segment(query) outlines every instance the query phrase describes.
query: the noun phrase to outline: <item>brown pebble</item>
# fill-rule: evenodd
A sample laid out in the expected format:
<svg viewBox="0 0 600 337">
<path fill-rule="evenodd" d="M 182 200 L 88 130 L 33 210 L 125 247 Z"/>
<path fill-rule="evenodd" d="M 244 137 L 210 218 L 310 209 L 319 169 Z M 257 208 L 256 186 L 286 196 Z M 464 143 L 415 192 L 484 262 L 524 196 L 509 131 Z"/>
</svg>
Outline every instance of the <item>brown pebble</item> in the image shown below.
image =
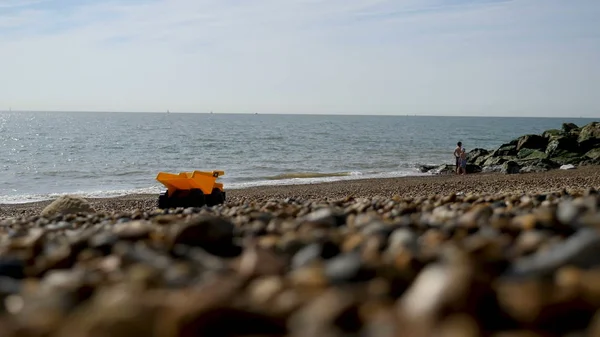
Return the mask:
<svg viewBox="0 0 600 337">
<path fill-rule="evenodd" d="M 277 294 L 281 292 L 284 288 L 284 282 L 280 277 L 276 276 L 267 276 L 256 279 L 248 286 L 248 291 L 251 301 L 255 304 L 259 306 L 266 306 L 269 302 L 273 300 Z"/>
<path fill-rule="evenodd" d="M 286 261 L 273 253 L 273 251 L 254 246 L 245 249 L 241 256 L 235 259 L 232 266 L 237 270 L 239 274 L 249 277 L 263 276 L 280 275 L 284 273 L 286 266 Z"/>
<path fill-rule="evenodd" d="M 307 266 L 293 270 L 288 275 L 290 281 L 294 286 L 301 287 L 325 287 L 328 283 L 325 276 L 324 271 L 322 266 L 312 264 Z"/>
<path fill-rule="evenodd" d="M 512 226 L 519 229 L 526 230 L 530 230 L 535 228 L 537 221 L 537 217 L 533 214 L 524 214 L 526 215 L 521 215 L 514 218 L 513 218 L 512 222 Z"/>
</svg>

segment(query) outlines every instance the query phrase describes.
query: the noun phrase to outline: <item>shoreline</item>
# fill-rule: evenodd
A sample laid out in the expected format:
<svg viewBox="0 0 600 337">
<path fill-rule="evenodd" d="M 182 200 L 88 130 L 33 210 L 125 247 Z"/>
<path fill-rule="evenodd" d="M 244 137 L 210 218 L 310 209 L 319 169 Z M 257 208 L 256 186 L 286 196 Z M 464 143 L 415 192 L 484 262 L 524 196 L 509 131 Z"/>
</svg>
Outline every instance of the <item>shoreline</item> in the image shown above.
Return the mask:
<svg viewBox="0 0 600 337">
<path fill-rule="evenodd" d="M 314 173 L 314 176 L 272 179 L 262 178 L 266 180 L 252 180 L 240 182 L 225 182 L 225 187 L 228 191 L 239 190 L 244 190 L 252 188 L 263 188 L 311 185 L 327 183 L 335 183 L 348 181 L 421 177 L 431 176 L 436 174 L 421 171 L 417 168 L 412 171 L 408 171 L 397 174 L 399 172 L 383 172 L 371 174 L 364 174 L 355 175 L 350 172 Z M 19 197 L 24 198 L 17 201 L 0 201 L 0 206 L 30 204 L 51 201 L 63 195 L 76 195 L 88 199 L 107 199 L 118 198 L 133 195 L 158 195 L 158 190 L 162 191 L 166 188 L 161 184 L 157 184 L 152 186 L 132 188 L 127 190 L 117 187 L 103 191 L 99 190 L 70 192 L 56 192 L 52 191 L 40 193 L 27 193 L 8 197 L 16 198 Z M 143 192 L 144 190 L 148 191 L 156 189 L 156 192 Z"/>
<path fill-rule="evenodd" d="M 552 170 L 548 172 L 507 175 L 499 173 L 478 173 L 459 176 L 452 174 L 445 175 L 413 176 L 355 179 L 303 184 L 264 186 L 254 186 L 236 189 L 225 189 L 227 193 L 227 203 L 260 202 L 276 199 L 294 198 L 320 200 L 343 199 L 349 197 L 364 198 L 400 196 L 405 197 L 428 197 L 441 194 L 446 195 L 460 193 L 468 194 L 547 193 L 568 189 L 573 190 L 583 190 L 592 187 L 600 190 L 600 165 L 578 167 L 572 170 Z M 138 210 L 149 211 L 156 208 L 158 194 L 128 194 L 123 196 L 86 198 L 98 212 L 113 212 Z M 45 206 L 51 204 L 52 200 L 36 201 L 14 204 L 0 204 L 0 219 L 38 215 Z"/>
</svg>

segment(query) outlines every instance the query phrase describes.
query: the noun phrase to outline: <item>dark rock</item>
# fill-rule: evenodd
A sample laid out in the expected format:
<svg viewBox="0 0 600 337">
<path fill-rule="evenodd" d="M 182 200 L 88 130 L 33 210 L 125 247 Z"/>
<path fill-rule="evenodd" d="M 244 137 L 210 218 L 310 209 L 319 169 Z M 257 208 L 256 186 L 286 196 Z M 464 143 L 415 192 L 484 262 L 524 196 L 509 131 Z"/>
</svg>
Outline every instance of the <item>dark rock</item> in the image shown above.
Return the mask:
<svg viewBox="0 0 600 337">
<path fill-rule="evenodd" d="M 130 222 L 126 222 L 115 225 L 113 232 L 122 240 L 128 240 L 135 241 L 147 238 L 152 230 L 152 227 L 149 222 L 139 221 L 134 221 Z"/>
<path fill-rule="evenodd" d="M 420 165 L 418 168 L 421 173 L 426 173 L 436 168 L 438 166 L 434 165 Z"/>
<path fill-rule="evenodd" d="M 482 170 L 483 173 L 488 173 L 501 172 L 502 170 L 502 165 L 493 165 L 489 166 L 484 166 Z"/>
<path fill-rule="evenodd" d="M 505 174 L 517 174 L 521 170 L 521 166 L 517 163 L 514 161 L 507 161 L 509 162 L 505 162 L 502 166 L 502 170 L 501 172 Z"/>
<path fill-rule="evenodd" d="M 7 257 L 0 257 L 0 277 L 9 277 L 15 279 L 21 279 L 25 277 L 25 273 L 24 270 L 25 266 L 23 261 L 19 259 L 15 258 Z"/>
<path fill-rule="evenodd" d="M 546 159 L 548 156 L 545 152 L 537 150 L 525 148 L 519 151 L 516 158 L 529 160 L 530 159 Z"/>
<path fill-rule="evenodd" d="M 511 156 L 515 156 L 517 153 L 517 144 L 512 144 L 508 143 L 510 144 L 504 144 L 499 147 L 499 148 L 492 152 L 492 156 L 494 157 Z"/>
<path fill-rule="evenodd" d="M 540 275 L 538 276 L 550 275 L 563 266 L 567 265 L 584 269 L 595 267 L 600 265 L 600 236 L 596 230 L 586 228 L 578 231 L 563 242 L 552 247 L 547 251 L 540 251 L 536 254 L 518 259 L 509 269 L 509 275 Z"/>
<path fill-rule="evenodd" d="M 541 166 L 531 165 L 530 166 L 526 166 L 521 168 L 519 171 L 519 173 L 532 173 L 547 172 L 549 169 L 545 167 Z"/>
<path fill-rule="evenodd" d="M 581 130 L 577 140 L 580 146 L 584 151 L 588 151 L 600 145 L 600 122 L 593 122 L 584 126 Z"/>
<path fill-rule="evenodd" d="M 467 164 L 466 168 L 466 172 L 467 174 L 478 173 L 482 171 L 482 168 L 478 165 L 471 164 Z"/>
<path fill-rule="evenodd" d="M 334 257 L 338 255 L 340 251 L 339 247 L 334 243 L 330 241 L 327 241 L 323 243 L 313 243 L 306 246 L 296 253 L 292 259 L 292 268 L 299 268 L 304 266 L 314 261 L 319 260 L 326 260 Z"/>
<path fill-rule="evenodd" d="M 306 215 L 300 221 L 305 224 L 315 227 L 322 227 L 326 228 L 337 227 L 345 224 L 346 220 L 345 214 L 341 211 L 330 208 L 322 208 Z"/>
<path fill-rule="evenodd" d="M 173 226 L 172 246 L 180 244 L 199 247 L 205 250 L 209 253 L 217 256 L 228 257 L 239 255 L 240 249 L 233 244 L 234 230 L 235 226 L 229 221 L 220 217 L 202 215 L 190 219 L 185 223 L 178 226 Z"/>
<path fill-rule="evenodd" d="M 592 160 L 599 160 L 600 158 L 600 147 L 591 150 L 586 153 L 585 156 L 586 157 Z"/>
<path fill-rule="evenodd" d="M 596 158 L 598 159 L 584 159 L 580 162 L 577 164 L 580 166 L 596 165 L 600 165 L 600 158 Z"/>
<path fill-rule="evenodd" d="M 440 175 L 450 174 L 454 174 L 456 171 L 456 166 L 454 165 L 443 164 L 429 171 L 430 173 Z"/>
<path fill-rule="evenodd" d="M 18 294 L 21 290 L 21 285 L 20 281 L 10 277 L 0 277 L 0 300 L 9 295 Z M 0 307 L 2 307 L 2 305 L 0 305 Z"/>
<path fill-rule="evenodd" d="M 506 161 L 514 159 L 513 157 L 495 157 L 491 156 L 486 159 L 482 165 L 483 167 L 490 166 L 496 166 L 501 165 Z"/>
<path fill-rule="evenodd" d="M 266 212 L 255 212 L 250 214 L 250 219 L 252 220 L 256 220 L 265 223 L 269 223 L 273 218 L 274 217 L 272 213 Z"/>
<path fill-rule="evenodd" d="M 481 159 L 480 158 L 484 157 L 490 154 L 490 151 L 480 148 L 475 148 L 467 153 L 467 163 L 469 164 L 473 164 L 480 165 L 481 163 Z M 478 164 L 477 160 L 480 159 L 479 163 Z"/>
<path fill-rule="evenodd" d="M 104 232 L 96 234 L 89 239 L 89 246 L 98 250 L 105 255 L 109 255 L 111 251 L 113 246 L 119 241 L 119 237 L 116 234 L 108 232 Z"/>
<path fill-rule="evenodd" d="M 558 157 L 563 155 L 566 153 L 580 153 L 579 145 L 575 138 L 560 136 L 550 140 L 546 148 L 545 153 L 549 155 L 549 157 Z"/>
<path fill-rule="evenodd" d="M 340 255 L 328 261 L 325 266 L 325 274 L 329 281 L 334 284 L 336 283 L 355 282 L 365 281 L 371 279 L 374 275 L 373 271 L 362 265 L 361 256 L 359 252 L 353 252 Z"/>
<path fill-rule="evenodd" d="M 558 168 L 561 165 L 551 160 L 545 159 L 536 159 L 532 160 L 519 160 L 515 161 L 518 165 L 522 167 L 520 173 L 544 172 L 547 171 Z"/>
<path fill-rule="evenodd" d="M 516 150 L 519 151 L 522 149 L 535 149 L 544 150 L 548 143 L 548 139 L 538 135 L 531 134 L 529 135 L 525 135 L 519 138 Z"/>
<path fill-rule="evenodd" d="M 281 336 L 285 335 L 286 329 L 285 320 L 260 313 L 243 310 L 235 308 L 220 308 L 216 307 L 211 309 L 197 312 L 194 317 L 183 321 L 180 327 L 179 333 L 173 336 L 241 336 L 245 335 L 256 336 Z"/>
<path fill-rule="evenodd" d="M 565 134 L 567 134 L 579 128 L 578 127 L 576 124 L 572 123 L 563 123 L 562 125 L 562 129 L 561 131 Z"/>
<path fill-rule="evenodd" d="M 481 156 L 476 159 L 475 158 L 474 165 L 483 166 L 484 162 L 490 158 L 492 157 L 490 152 L 489 154 L 483 155 Z"/>
<path fill-rule="evenodd" d="M 568 152 L 564 152 L 564 153 L 553 156 L 550 159 L 554 162 L 561 165 L 574 164 L 578 164 L 582 161 L 586 159 L 585 158 L 576 153 Z"/>
<path fill-rule="evenodd" d="M 549 130 L 545 130 L 547 131 L 543 132 L 542 137 L 547 138 L 553 138 L 561 135 L 561 130 L 555 129 L 551 129 Z"/>
</svg>

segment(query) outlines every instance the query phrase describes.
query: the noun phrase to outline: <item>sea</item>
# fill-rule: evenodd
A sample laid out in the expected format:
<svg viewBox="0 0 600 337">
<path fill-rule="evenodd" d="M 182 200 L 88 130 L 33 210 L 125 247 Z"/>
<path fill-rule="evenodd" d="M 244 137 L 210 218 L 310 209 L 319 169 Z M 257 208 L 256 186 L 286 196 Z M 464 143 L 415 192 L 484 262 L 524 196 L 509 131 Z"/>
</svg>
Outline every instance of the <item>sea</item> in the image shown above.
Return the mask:
<svg viewBox="0 0 600 337">
<path fill-rule="evenodd" d="M 548 129 L 561 128 L 562 123 L 569 122 L 582 126 L 595 120 L 583 118 L 527 118 L 469 117 L 318 115 L 186 113 L 49 112 L 0 112 L 0 205 L 46 200 L 65 194 L 74 194 L 86 197 L 109 197 L 141 193 L 158 193 L 165 188 L 155 178 L 159 172 L 170 172 L 223 170 L 226 174 L 219 179 L 227 190 L 247 187 L 314 183 L 344 180 L 425 175 L 418 170 L 420 165 L 453 164 L 452 154 L 457 142 L 462 141 L 467 151 L 476 148 L 492 149 L 523 134 L 538 134 Z"/>
</svg>

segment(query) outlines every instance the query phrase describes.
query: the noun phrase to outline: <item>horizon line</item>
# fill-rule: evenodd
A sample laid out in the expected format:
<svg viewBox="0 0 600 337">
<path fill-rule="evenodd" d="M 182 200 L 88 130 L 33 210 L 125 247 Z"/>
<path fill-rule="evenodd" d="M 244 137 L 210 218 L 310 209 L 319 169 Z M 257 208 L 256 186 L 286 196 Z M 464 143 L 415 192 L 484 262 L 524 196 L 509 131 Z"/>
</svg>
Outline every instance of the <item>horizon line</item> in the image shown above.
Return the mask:
<svg viewBox="0 0 600 337">
<path fill-rule="evenodd" d="M 561 119 L 567 118 L 576 119 L 591 119 L 600 118 L 600 116 L 585 116 L 581 115 L 577 117 L 569 116 L 551 116 L 553 117 L 526 115 L 521 116 L 505 115 L 472 115 L 450 114 L 446 115 L 432 114 L 396 114 L 376 113 L 372 114 L 334 113 L 274 113 L 252 112 L 201 112 L 179 111 L 174 112 L 169 110 L 163 111 L 117 111 L 95 110 L 0 110 L 0 113 L 8 113 L 12 112 L 21 113 L 26 113 L 30 112 L 37 113 L 59 113 L 63 112 L 70 113 L 102 113 L 155 114 L 198 114 L 239 115 L 272 115 L 317 116 L 369 116 L 392 117 L 465 117 L 488 118 L 538 118 Z"/>
</svg>

